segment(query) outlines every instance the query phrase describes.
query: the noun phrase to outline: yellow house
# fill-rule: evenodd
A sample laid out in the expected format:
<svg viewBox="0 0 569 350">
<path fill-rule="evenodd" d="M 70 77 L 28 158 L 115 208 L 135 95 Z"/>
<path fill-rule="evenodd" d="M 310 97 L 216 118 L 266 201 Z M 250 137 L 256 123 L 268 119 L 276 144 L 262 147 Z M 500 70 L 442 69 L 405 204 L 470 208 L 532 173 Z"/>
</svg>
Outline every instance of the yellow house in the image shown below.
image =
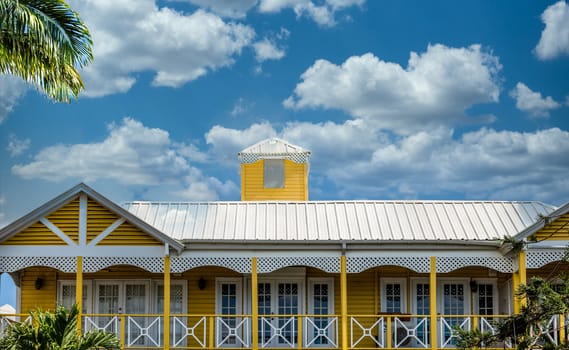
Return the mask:
<svg viewBox="0 0 569 350">
<path fill-rule="evenodd" d="M 132 202 L 119 205 L 81 183 L 0 230 L 0 271 L 10 273 L 17 286 L 17 311 L 22 321 L 30 310 L 78 304 L 81 311 L 81 330 L 100 329 L 117 333 L 125 349 L 164 349 L 263 348 L 326 349 L 417 348 L 440 349 L 454 347 L 456 328 L 493 330 L 494 321 L 519 310 L 521 301 L 515 298 L 513 290 L 531 276 L 547 276 L 568 266 L 562 260 L 569 237 L 569 205 L 558 208 L 538 202 L 474 201 L 308 201 L 309 151 L 282 140 L 269 138 L 240 152 L 243 200 L 234 202 Z M 548 337 L 555 342 L 565 339 L 564 316 L 552 317 Z M 501 239 L 506 236 L 524 244 L 522 250 L 515 250 Z M 7 319 L 0 319 L 1 331 Z"/>
</svg>

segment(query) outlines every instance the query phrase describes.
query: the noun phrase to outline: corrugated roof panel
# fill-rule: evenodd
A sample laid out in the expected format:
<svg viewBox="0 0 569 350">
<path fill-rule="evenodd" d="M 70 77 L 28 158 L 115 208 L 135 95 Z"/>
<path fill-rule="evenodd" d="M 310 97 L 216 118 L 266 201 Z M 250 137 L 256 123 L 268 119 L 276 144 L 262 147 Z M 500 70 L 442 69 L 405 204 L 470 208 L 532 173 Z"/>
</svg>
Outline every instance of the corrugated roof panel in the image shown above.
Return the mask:
<svg viewBox="0 0 569 350">
<path fill-rule="evenodd" d="M 135 215 L 171 237 L 182 240 L 286 240 L 333 241 L 402 240 L 407 241 L 420 240 L 490 240 L 518 233 L 536 221 L 539 213 L 546 214 L 556 209 L 537 202 L 499 202 L 419 201 L 344 201 L 340 202 L 259 202 L 163 203 L 141 202 L 126 203 L 123 207 Z"/>
</svg>

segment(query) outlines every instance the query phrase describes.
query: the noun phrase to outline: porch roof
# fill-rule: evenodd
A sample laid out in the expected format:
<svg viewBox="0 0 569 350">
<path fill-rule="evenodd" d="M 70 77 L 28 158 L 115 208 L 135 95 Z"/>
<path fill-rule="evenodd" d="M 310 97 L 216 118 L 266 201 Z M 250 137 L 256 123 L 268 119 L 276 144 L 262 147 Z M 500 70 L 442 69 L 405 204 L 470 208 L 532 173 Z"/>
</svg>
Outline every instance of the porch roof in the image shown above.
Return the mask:
<svg viewBox="0 0 569 350">
<path fill-rule="evenodd" d="M 266 241 L 326 243 L 334 241 L 359 242 L 364 241 L 418 242 L 431 241 L 487 241 L 500 239 L 506 236 L 514 236 L 536 222 L 540 215 L 550 214 L 555 208 L 540 202 L 464 201 L 328 201 L 278 202 L 130 202 L 122 205 L 125 209 L 172 238 L 187 242 L 196 241 L 205 242 Z"/>
</svg>

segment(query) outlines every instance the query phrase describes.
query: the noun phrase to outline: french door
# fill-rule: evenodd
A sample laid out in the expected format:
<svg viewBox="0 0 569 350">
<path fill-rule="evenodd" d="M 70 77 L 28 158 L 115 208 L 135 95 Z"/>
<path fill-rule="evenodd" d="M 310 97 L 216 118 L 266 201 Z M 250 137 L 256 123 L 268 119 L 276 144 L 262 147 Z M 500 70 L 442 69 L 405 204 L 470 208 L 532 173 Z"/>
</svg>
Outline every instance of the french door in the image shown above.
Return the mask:
<svg viewBox="0 0 569 350">
<path fill-rule="evenodd" d="M 439 297 L 438 299 L 440 304 L 438 309 L 443 316 L 440 326 L 442 327 L 442 339 L 440 339 L 443 346 L 454 345 L 455 332 L 453 330 L 457 327 L 465 329 L 469 329 L 469 318 L 463 316 L 470 314 L 470 288 L 467 281 L 455 280 L 450 281 L 441 281 L 438 286 L 439 292 Z"/>
<path fill-rule="evenodd" d="M 155 322 L 151 319 L 145 316 L 139 316 L 149 313 L 150 287 L 150 281 L 96 281 L 95 294 L 95 310 L 97 314 L 119 314 L 132 315 L 126 319 L 127 344 L 145 345 L 155 343 L 155 339 L 146 335 L 153 327 Z M 99 316 L 97 319 L 97 326 L 107 331 L 119 334 L 120 327 L 119 323 L 121 320 L 110 316 Z"/>
<path fill-rule="evenodd" d="M 297 343 L 298 329 L 297 315 L 303 313 L 303 281 L 290 279 L 279 279 L 275 280 L 261 280 L 258 284 L 258 295 L 259 331 L 258 335 L 259 343 L 262 347 L 274 347 L 293 346 Z"/>
</svg>

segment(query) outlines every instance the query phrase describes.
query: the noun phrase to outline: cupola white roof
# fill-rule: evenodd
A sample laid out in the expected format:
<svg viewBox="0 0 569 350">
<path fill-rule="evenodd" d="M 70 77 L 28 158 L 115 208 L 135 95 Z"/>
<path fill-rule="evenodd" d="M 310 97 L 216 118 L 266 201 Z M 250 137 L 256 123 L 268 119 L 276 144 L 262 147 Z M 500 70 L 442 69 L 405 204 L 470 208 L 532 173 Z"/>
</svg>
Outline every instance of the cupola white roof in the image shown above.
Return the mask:
<svg viewBox="0 0 569 350">
<path fill-rule="evenodd" d="M 273 138 L 266 139 L 246 148 L 237 154 L 241 163 L 252 163 L 262 159 L 288 159 L 297 163 L 304 163 L 308 162 L 311 152 L 301 147 L 275 137 Z"/>
</svg>

